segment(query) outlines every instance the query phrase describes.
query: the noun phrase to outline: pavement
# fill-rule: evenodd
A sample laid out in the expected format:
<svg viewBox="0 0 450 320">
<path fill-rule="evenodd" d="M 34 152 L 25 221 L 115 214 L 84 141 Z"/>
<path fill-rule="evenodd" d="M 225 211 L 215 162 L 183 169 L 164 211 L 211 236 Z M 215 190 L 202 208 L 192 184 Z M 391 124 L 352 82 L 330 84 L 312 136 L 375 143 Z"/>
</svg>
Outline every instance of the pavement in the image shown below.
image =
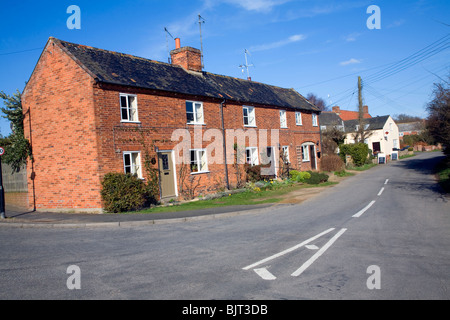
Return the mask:
<svg viewBox="0 0 450 320">
<path fill-rule="evenodd" d="M 191 211 L 185 211 L 158 213 L 140 214 L 93 214 L 28 211 L 19 207 L 6 206 L 6 219 L 0 220 L 0 227 L 12 226 L 22 228 L 42 227 L 51 228 L 59 228 L 68 227 L 72 228 L 95 227 L 116 227 L 139 226 L 158 224 L 171 223 L 230 217 L 244 214 L 257 213 L 269 210 L 276 206 L 284 206 L 279 204 L 262 204 L 260 205 L 251 205 L 229 206 Z"/>
</svg>

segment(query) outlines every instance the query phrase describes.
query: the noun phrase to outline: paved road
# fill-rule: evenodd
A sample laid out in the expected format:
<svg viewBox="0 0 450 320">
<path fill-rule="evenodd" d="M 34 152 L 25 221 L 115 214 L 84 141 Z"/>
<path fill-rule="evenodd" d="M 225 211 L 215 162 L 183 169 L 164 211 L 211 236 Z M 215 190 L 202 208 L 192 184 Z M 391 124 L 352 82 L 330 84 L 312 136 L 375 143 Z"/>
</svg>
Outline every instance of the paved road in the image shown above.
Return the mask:
<svg viewBox="0 0 450 320">
<path fill-rule="evenodd" d="M 432 166 L 443 156 L 439 153 L 424 153 L 416 157 L 377 167 L 348 179 L 317 197 L 298 205 L 274 207 L 269 211 L 218 219 L 158 225 L 121 228 L 26 228 L 0 227 L 0 299 L 205 299 L 238 300 L 269 299 L 450 299 L 450 273 L 450 206 L 448 200 L 440 193 L 431 171 Z M 82 285 L 80 290 L 69 290 L 67 284 L 78 272 L 67 274 L 68 266 L 78 265 L 81 277 L 69 283 Z"/>
</svg>

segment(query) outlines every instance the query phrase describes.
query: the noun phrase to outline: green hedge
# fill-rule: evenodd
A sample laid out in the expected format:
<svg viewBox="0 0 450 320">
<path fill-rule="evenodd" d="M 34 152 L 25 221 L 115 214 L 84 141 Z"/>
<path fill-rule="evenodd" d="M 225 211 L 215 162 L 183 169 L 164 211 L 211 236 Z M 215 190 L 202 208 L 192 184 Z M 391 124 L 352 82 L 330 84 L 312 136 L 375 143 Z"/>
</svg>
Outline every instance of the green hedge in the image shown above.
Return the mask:
<svg viewBox="0 0 450 320">
<path fill-rule="evenodd" d="M 350 155 L 352 157 L 354 165 L 359 167 L 364 165 L 365 164 L 369 154 L 369 148 L 367 144 L 363 143 L 358 143 L 356 144 L 343 144 L 339 146 L 341 159 L 345 162 L 345 159 L 346 155 Z"/>
<path fill-rule="evenodd" d="M 120 173 L 107 173 L 102 181 L 102 189 L 101 193 L 105 208 L 106 211 L 112 213 L 116 213 L 132 211 L 142 209 L 147 201 L 147 189 L 145 183 L 135 175 Z"/>
</svg>

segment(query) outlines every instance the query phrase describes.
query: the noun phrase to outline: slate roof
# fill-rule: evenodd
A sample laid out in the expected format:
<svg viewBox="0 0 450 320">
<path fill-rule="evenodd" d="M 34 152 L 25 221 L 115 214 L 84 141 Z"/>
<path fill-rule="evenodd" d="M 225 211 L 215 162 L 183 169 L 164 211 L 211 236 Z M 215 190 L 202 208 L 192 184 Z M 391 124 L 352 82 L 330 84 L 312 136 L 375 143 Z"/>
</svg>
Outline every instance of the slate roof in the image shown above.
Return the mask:
<svg viewBox="0 0 450 320">
<path fill-rule="evenodd" d="M 205 72 L 199 73 L 187 71 L 179 66 L 138 57 L 67 42 L 54 38 L 50 38 L 56 43 L 60 45 L 71 57 L 85 68 L 93 76 L 100 82 L 128 86 L 213 98 L 230 100 L 245 104 L 249 103 L 320 112 L 321 111 L 305 98 L 293 89 L 287 89 L 261 83 Z"/>
<path fill-rule="evenodd" d="M 368 130 L 378 130 L 383 129 L 384 126 L 386 122 L 390 116 L 386 115 L 387 116 L 380 116 L 374 117 L 367 119 L 365 119 L 365 124 L 369 124 Z M 355 132 L 356 130 L 356 125 L 360 124 L 359 123 L 359 120 L 346 120 L 348 121 L 344 121 L 345 127 L 345 131 L 348 132 Z"/>
<path fill-rule="evenodd" d="M 343 125 L 343 121 L 336 113 L 332 112 L 322 112 L 319 116 L 319 122 L 321 126 L 336 126 Z"/>
</svg>

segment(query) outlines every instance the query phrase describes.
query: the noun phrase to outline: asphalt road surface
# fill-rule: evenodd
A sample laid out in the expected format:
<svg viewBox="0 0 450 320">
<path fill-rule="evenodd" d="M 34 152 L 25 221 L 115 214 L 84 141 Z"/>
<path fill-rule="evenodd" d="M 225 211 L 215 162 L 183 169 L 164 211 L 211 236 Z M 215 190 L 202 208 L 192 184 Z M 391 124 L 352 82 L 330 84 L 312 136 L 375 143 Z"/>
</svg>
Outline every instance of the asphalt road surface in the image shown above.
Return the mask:
<svg viewBox="0 0 450 320">
<path fill-rule="evenodd" d="M 440 191 L 432 172 L 433 166 L 442 158 L 442 154 L 433 152 L 385 165 L 381 165 L 346 180 L 316 197 L 298 205 L 273 206 L 270 210 L 231 217 L 179 223 L 121 228 L 19 228 L 3 226 L 0 230 L 0 299 L 73 299 L 230 300 L 371 299 L 450 299 L 450 203 Z"/>
</svg>

